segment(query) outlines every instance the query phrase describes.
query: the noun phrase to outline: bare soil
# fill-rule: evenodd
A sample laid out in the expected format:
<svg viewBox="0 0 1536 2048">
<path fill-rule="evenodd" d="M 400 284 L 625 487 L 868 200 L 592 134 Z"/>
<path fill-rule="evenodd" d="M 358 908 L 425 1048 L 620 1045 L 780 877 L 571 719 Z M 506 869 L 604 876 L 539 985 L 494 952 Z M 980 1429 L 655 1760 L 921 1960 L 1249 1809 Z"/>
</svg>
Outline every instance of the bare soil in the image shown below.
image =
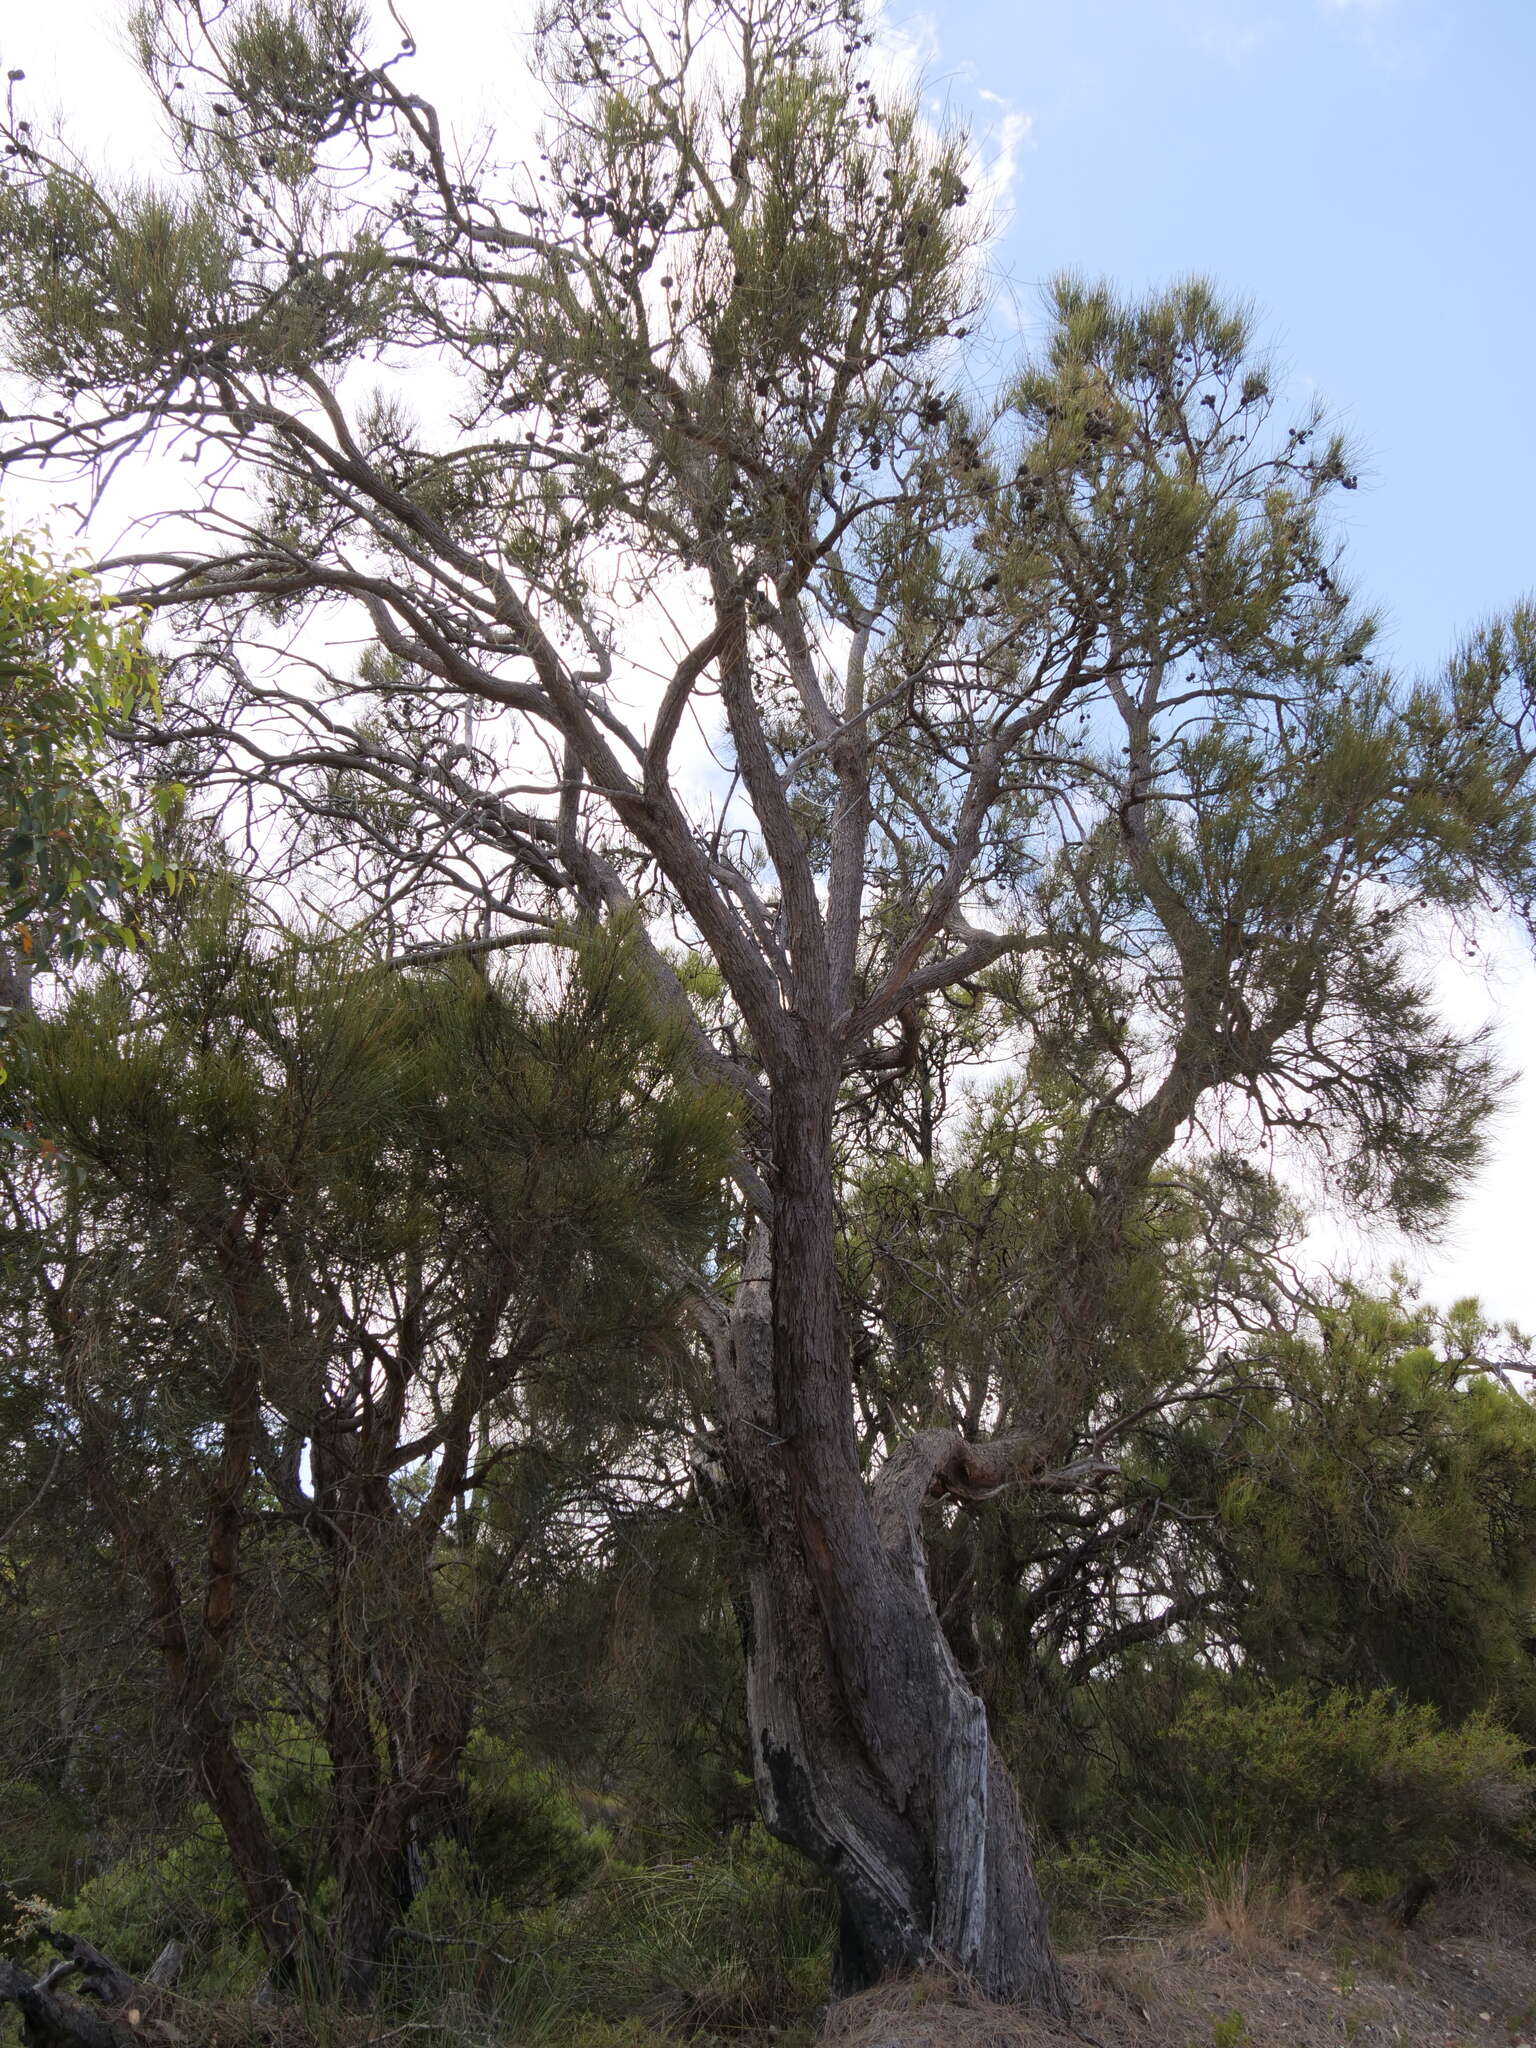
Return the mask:
<svg viewBox="0 0 1536 2048">
<path fill-rule="evenodd" d="M 1474 1873 L 1405 1932 L 1384 1917 L 1294 1891 L 1282 1897 L 1211 1903 L 1203 1927 L 1121 1937 L 1070 1961 L 1078 2005 L 1071 2026 L 1053 2025 L 974 1999 L 951 1982 L 924 1978 L 839 2003 L 827 2015 L 824 2038 L 842 2048 L 1063 2048 L 1086 2041 L 1093 2048 L 1536 2048 L 1536 1885 L 1503 1874 Z"/>
</svg>

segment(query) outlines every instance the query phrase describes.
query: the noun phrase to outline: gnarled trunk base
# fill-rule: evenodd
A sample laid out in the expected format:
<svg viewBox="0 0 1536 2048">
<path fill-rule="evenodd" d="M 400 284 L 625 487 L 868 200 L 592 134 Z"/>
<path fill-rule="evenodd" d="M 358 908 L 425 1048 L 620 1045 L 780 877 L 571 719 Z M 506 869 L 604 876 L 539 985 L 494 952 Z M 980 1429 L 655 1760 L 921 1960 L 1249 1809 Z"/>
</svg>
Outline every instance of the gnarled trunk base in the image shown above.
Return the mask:
<svg viewBox="0 0 1536 2048">
<path fill-rule="evenodd" d="M 983 1706 L 956 1664 L 927 1586 L 919 1522 L 922 1490 L 904 1484 L 880 1500 L 865 1486 L 849 1444 L 811 1414 L 804 1354 L 790 1362 L 801 1383 L 787 1389 L 778 1287 L 770 1287 L 770 1248 L 761 1231 L 749 1255 L 719 1363 L 725 1441 L 734 1480 L 748 1507 L 757 1552 L 750 1573 L 746 1642 L 748 1723 L 759 1800 L 767 1826 L 832 1877 L 842 1905 L 836 1988 L 842 1994 L 927 1967 L 952 1971 L 993 1999 L 1065 2016 L 1069 1993 L 1051 1947 L 1024 1823 L 1009 1775 L 992 1748 Z M 822 1386 L 829 1411 L 837 1398 L 835 1362 Z"/>
<path fill-rule="evenodd" d="M 1027 1831 L 1010 1776 L 991 1747 L 983 1707 L 954 1667 L 934 1616 L 933 1690 L 945 1703 L 951 1739 L 932 1744 L 930 1772 L 910 1786 L 906 1806 L 871 1763 L 867 1744 L 835 1720 L 804 1712 L 795 1694 L 795 1660 L 784 1655 L 782 1604 L 762 1572 L 754 1575 L 748 1666 L 748 1704 L 755 1776 L 766 1825 L 831 1876 L 839 1896 L 840 1926 L 832 1989 L 845 1996 L 891 1977 L 936 1968 L 961 1975 L 989 1998 L 1060 2016 L 1069 2010 L 1068 1988 L 1049 1941 L 1047 1912 L 1036 1881 Z"/>
</svg>

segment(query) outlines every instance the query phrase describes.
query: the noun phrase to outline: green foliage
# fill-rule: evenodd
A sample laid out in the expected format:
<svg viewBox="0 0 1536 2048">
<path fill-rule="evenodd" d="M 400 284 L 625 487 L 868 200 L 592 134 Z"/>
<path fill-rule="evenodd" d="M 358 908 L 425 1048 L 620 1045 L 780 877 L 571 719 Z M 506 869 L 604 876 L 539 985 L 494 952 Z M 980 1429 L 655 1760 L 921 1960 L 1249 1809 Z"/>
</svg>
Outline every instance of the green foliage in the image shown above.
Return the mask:
<svg viewBox="0 0 1536 2048">
<path fill-rule="evenodd" d="M 508 1266 L 522 1301 L 537 1305 L 548 1361 L 537 1391 L 554 1415 L 581 1411 L 593 1344 L 610 1342 L 638 1374 L 675 1326 L 676 1288 L 660 1269 L 667 1255 L 715 1221 L 732 1139 L 732 1108 L 720 1091 L 695 1085 L 676 1039 L 661 1029 L 628 967 L 622 933 L 595 940 L 554 970 L 543 992 L 486 982 L 460 962 L 413 978 L 370 959 L 360 945 L 265 936 L 257 909 L 228 878 L 203 881 L 142 960 L 103 971 L 54 1017 L 29 1028 L 24 1066 L 11 1080 L 10 1116 L 117 1221 L 123 1204 L 198 1242 L 215 1265 L 220 1231 L 254 1209 L 310 1265 L 377 1273 L 403 1258 L 445 1258 L 461 1273 L 472 1251 Z M 646 1398 L 639 1378 L 620 1401 Z M 152 1233 L 143 1219 L 132 1231 L 146 1245 Z"/>
<path fill-rule="evenodd" d="M 531 1768 L 505 1745 L 479 1732 L 471 1741 L 464 1768 L 470 1819 L 469 1844 L 440 1843 L 403 1924 L 464 1957 L 517 1940 L 521 1916 L 582 1892 L 601 1871 L 611 1851 L 606 1833 L 586 1827 L 576 1802 L 547 1773 Z M 262 1965 L 249 1935 L 247 1908 L 219 1827 L 205 1805 L 189 1810 L 170 1844 L 128 1850 L 87 1880 L 53 1923 L 95 1941 L 130 1970 L 143 1970 L 169 1939 L 189 1945 L 188 1981 L 206 1995 L 245 1989 Z M 326 1834 L 328 1761 L 315 1735 L 283 1717 L 273 1717 L 247 1738 L 254 1783 L 280 1845 L 289 1878 L 321 1920 L 335 1904 L 336 1890 Z M 45 1815 L 42 1802 L 29 1791 L 15 1809 L 18 1823 Z M 56 1884 L 47 1895 L 62 1896 L 72 1887 Z M 418 1975 L 420 1960 L 407 1948 L 406 1957 Z M 9 1888 L 23 1890 L 19 1872 Z"/>
<path fill-rule="evenodd" d="M 1300 1874 L 1350 1878 L 1379 1897 L 1415 1878 L 1438 1878 L 1456 1858 L 1489 1848 L 1528 1848 L 1535 1777 L 1520 1740 L 1484 1713 L 1447 1728 L 1430 1707 L 1405 1704 L 1384 1693 L 1362 1695 L 1336 1690 L 1315 1699 L 1298 1690 L 1226 1701 L 1218 1695 L 1194 1703 L 1168 1733 L 1168 1756 L 1181 1797 L 1216 1828 L 1247 1829 L 1254 1843 Z"/>
<path fill-rule="evenodd" d="M 374 1810 L 437 1773 L 420 1852 L 457 1819 L 455 1725 L 467 1732 L 484 1682 L 484 1647 L 507 1587 L 589 1569 L 630 1500 L 675 1487 L 652 1443 L 678 1437 L 684 1369 L 674 1265 L 708 1241 L 735 1130 L 728 1104 L 694 1082 L 674 1032 L 658 1028 L 620 931 L 577 942 L 536 981 L 493 980 L 458 962 L 415 975 L 381 965 L 358 939 L 315 941 L 267 928 L 250 896 L 217 871 L 158 911 L 153 944 L 82 979 L 56 1013 L 29 1022 L 6 1093 L 15 1163 L 4 1302 L 15 1333 L 45 1306 L 56 1255 L 71 1263 L 71 1310 L 90 1324 L 89 1346 L 61 1357 L 59 1319 L 43 1316 L 34 1368 L 98 1518 L 93 1568 L 123 1574 L 138 1605 L 145 1552 L 198 1585 L 231 1443 L 230 1375 L 261 1405 L 264 1458 L 248 1457 L 235 1501 L 243 1538 L 238 1639 L 218 1647 L 222 1709 L 239 1733 L 284 1873 L 320 1926 L 337 1918 L 356 1865 L 337 1861 L 338 1715 L 352 1712 L 379 1760 Z M 520 1908 L 566 1896 L 603 1856 L 554 1785 L 485 1737 L 469 1759 L 471 1839 L 484 1898 Z M 224 1887 L 203 1881 L 201 1815 L 188 1842 L 114 1868 L 123 1895 L 83 1897 L 81 1912 L 120 1917 L 140 1945 L 186 1905 L 190 1934 L 212 1953 L 245 1922 L 227 1863 Z M 344 1697 L 333 1645 L 352 1630 L 367 1646 Z M 365 1454 L 382 1477 L 366 1496 L 333 1503 Z M 195 1597 L 185 1601 L 192 1654 L 209 1635 Z M 356 1390 L 396 1374 L 397 1398 L 363 1403 Z M 612 1507 L 586 1474 L 596 1465 L 614 1474 Z M 441 1483 L 457 1444 L 459 1483 Z"/>
<path fill-rule="evenodd" d="M 25 1778 L 0 1779 L 0 1895 L 54 1899 L 71 1895 L 87 1855 L 87 1829 L 77 1803 L 58 1790 Z"/>
<path fill-rule="evenodd" d="M 881 1333 L 880 1392 L 904 1421 L 920 1427 L 946 1411 L 979 1412 L 989 1393 L 1008 1417 L 1050 1365 L 1056 1280 L 1083 1256 L 1094 1231 L 1093 1205 L 1080 1173 L 1084 1125 L 1070 1090 L 1042 1058 L 1027 1073 L 974 1093 L 928 1161 L 878 1156 L 851 1173 L 843 1245 L 845 1271 Z M 1184 1383 L 1198 1367 L 1198 1312 L 1218 1288 L 1229 1303 L 1259 1312 L 1270 1296 L 1269 1257 L 1291 1218 L 1280 1190 L 1252 1166 L 1217 1154 L 1155 1180 L 1113 1264 L 1096 1277 L 1099 1332 L 1093 1397 L 1148 1399 L 1159 1386 Z M 1223 1218 L 1219 1243 L 1208 1226 L 1213 1211 Z"/>
<path fill-rule="evenodd" d="M 1203 1084 L 1326 1159 L 1330 1182 L 1352 1201 L 1421 1228 L 1445 1213 L 1474 1157 L 1496 1079 L 1485 1045 L 1445 1029 L 1407 938 L 1425 904 L 1523 903 L 1536 870 L 1536 814 L 1528 786 L 1533 695 L 1530 622 L 1522 613 L 1480 638 L 1441 684 L 1405 689 L 1376 662 L 1373 621 L 1352 602 L 1326 512 L 1336 491 L 1353 486 L 1349 452 L 1314 411 L 1285 426 L 1248 318 L 1195 279 L 1135 302 L 1070 279 L 1057 287 L 1051 335 L 1013 390 L 1021 460 L 984 539 L 1003 607 L 1036 631 L 1083 574 L 1107 599 L 1144 679 L 1139 709 L 1123 694 L 1107 727 L 1086 709 L 1069 738 L 1085 776 L 1121 790 L 1124 809 L 1064 849 L 1045 892 L 1044 922 L 1059 942 L 1013 987 L 1045 1053 L 1087 1106 L 1147 1066 L 1153 1044 L 1204 1066 Z"/>
<path fill-rule="evenodd" d="M 602 1865 L 610 1844 L 604 1831 L 588 1828 L 572 1796 L 563 1792 L 547 1772 L 535 1770 L 502 1743 L 481 1732 L 471 1740 L 464 1762 L 473 1822 L 472 1851 L 475 1881 L 501 1907 L 508 1910 L 546 1905 L 580 1890 Z M 436 1877 L 415 1907 L 423 1926 L 437 1925 L 432 1898 Z"/>
<path fill-rule="evenodd" d="M 471 1984 L 478 2007 L 518 2042 L 583 2038 L 583 2026 L 605 2041 L 604 2027 L 660 2030 L 670 2038 L 788 2024 L 805 2018 L 825 1995 L 833 1920 L 829 1893 L 798 1860 L 756 1827 L 685 1860 L 645 1866 L 611 1860 L 590 1886 L 561 1903 L 513 1918 L 490 1909 L 463 1862 L 446 1859 L 410 1923 L 433 1942 L 409 1949 L 396 1993 L 440 2009 L 462 1998 Z"/>
<path fill-rule="evenodd" d="M 631 2013 L 688 2032 L 761 2026 L 807 2015 L 825 1995 L 834 1912 L 828 1887 L 796 1856 L 755 1827 L 684 1862 L 620 1871 L 575 1901 L 568 1917 L 545 1920 L 534 1938 L 565 1949 L 576 1960 L 584 2006 L 602 2017 Z"/>
<path fill-rule="evenodd" d="M 110 739 L 113 731 L 156 703 L 156 681 L 134 623 L 114 615 L 95 584 L 48 555 L 39 544 L 0 536 L 0 936 L 31 968 L 66 962 L 128 939 L 129 898 L 168 871 L 149 828 L 132 817 L 130 794 L 111 772 Z"/>
<path fill-rule="evenodd" d="M 1254 1204 L 1249 1236 L 1230 1207 L 1220 1284 L 1237 1319 L 1271 1325 L 1208 1382 L 1185 1347 L 1202 1299 L 1220 1298 L 1200 1269 L 1216 1246 L 1182 1220 L 1194 1177 L 1187 1171 L 1157 1194 L 1161 1239 L 1148 1235 L 1116 1269 L 1122 1285 L 1140 1271 L 1149 1283 L 1142 1298 L 1116 1297 L 1101 1378 L 1137 1420 L 1119 1438 L 1120 1495 L 1072 1513 L 1027 1491 L 932 1538 L 936 1587 L 975 1609 L 974 1646 L 995 1723 L 1042 1825 L 1065 1838 L 1103 1826 L 1103 1811 L 1131 1786 L 1150 1797 L 1142 1765 L 1189 1702 L 1233 1670 L 1272 1686 L 1392 1693 L 1457 1723 L 1485 1709 L 1528 1741 L 1536 1727 L 1529 1621 L 1536 1590 L 1536 1416 L 1514 1385 L 1528 1357 L 1518 1334 L 1490 1328 L 1473 1302 L 1436 1313 L 1399 1286 L 1378 1298 L 1347 1290 L 1313 1305 L 1307 1322 L 1266 1292 L 1266 1205 Z M 928 1316 L 944 1296 L 914 1254 L 906 1281 Z M 958 1208 L 947 1189 L 926 1230 L 954 1233 Z M 1021 1233 L 1016 1270 L 1023 1279 L 1044 1229 Z M 1006 1220 L 1009 1196 L 999 1191 L 990 1210 L 994 1224 Z M 964 1295 L 947 1311 L 961 1329 Z M 971 1257 L 984 1277 L 984 1238 Z"/>
<path fill-rule="evenodd" d="M 1520 1740 L 1486 1714 L 1449 1727 L 1428 1707 L 1346 1690 L 1266 1692 L 1241 1676 L 1196 1686 L 1174 1718 L 1141 1727 L 1139 1750 L 1116 1781 L 1100 1785 L 1069 1836 L 1044 1851 L 1041 1872 L 1066 1940 L 1089 1944 L 1111 1929 L 1238 1918 L 1313 1885 L 1381 1904 L 1443 1877 L 1458 1860 L 1491 1852 L 1528 1858 L 1536 1777 Z"/>
<path fill-rule="evenodd" d="M 1274 1338 L 1257 1347 L 1268 1386 L 1246 1395 L 1234 1426 L 1210 1418 L 1186 1431 L 1182 1482 L 1212 1486 L 1217 1549 L 1245 1587 L 1239 1625 L 1245 1656 L 1277 1682 L 1300 1678 L 1372 1691 L 1384 1686 L 1459 1718 L 1494 1701 L 1528 1734 L 1536 1732 L 1528 1620 L 1536 1590 L 1536 1412 L 1484 1364 L 1511 1346 L 1507 1334 L 1488 1329 L 1473 1302 L 1438 1317 L 1399 1292 L 1376 1300 L 1353 1292 L 1320 1311 L 1319 1342 Z M 1221 1451 L 1205 1482 L 1196 1467 L 1219 1443 Z"/>
<path fill-rule="evenodd" d="M 168 1940 L 177 1939 L 189 1945 L 188 1980 L 207 1995 L 246 1992 L 261 1968 L 260 1951 L 250 1932 L 248 1909 L 217 1820 L 206 1804 L 186 1808 L 166 1839 L 146 1843 L 125 1830 L 128 1846 L 107 1861 L 70 1896 L 68 1888 L 53 1895 L 70 1901 L 52 1920 L 62 1930 L 80 1933 L 110 1953 L 129 1971 L 146 1969 Z M 259 1801 L 273 1827 L 290 1881 L 322 1913 L 332 1898 L 325 1846 L 327 1759 L 314 1733 L 287 1715 L 270 1715 L 246 1730 L 245 1751 Z"/>
<path fill-rule="evenodd" d="M 72 1903 L 53 1918 L 62 1931 L 79 1933 L 109 1953 L 128 1971 L 143 1973 L 172 1938 L 188 1943 L 192 1980 L 205 1989 L 245 1989 L 259 1970 L 259 1948 L 248 1932 L 248 1917 L 220 1829 L 207 1808 L 194 1808 L 176 1840 L 164 1848 L 136 1848 L 110 1862 L 82 1886 Z"/>
<path fill-rule="evenodd" d="M 369 231 L 330 246 L 323 260 L 283 263 L 274 241 L 252 231 L 240 187 L 255 182 L 270 196 L 272 177 L 312 195 L 319 142 L 349 83 L 340 70 L 357 25 L 357 12 L 323 3 L 310 6 L 241 8 L 223 23 L 223 54 L 250 100 L 250 120 L 234 124 L 226 100 L 174 101 L 168 109 L 177 142 L 200 174 L 197 186 L 172 187 L 132 177 L 101 187 L 24 149 L 0 182 L 0 235 L 8 260 L 0 291 L 12 365 L 24 374 L 77 391 L 95 383 L 138 394 L 169 376 L 171 382 L 251 364 L 301 374 L 374 341 L 387 326 L 396 290 L 384 252 Z M 140 56 L 154 74 L 171 10 L 149 6 L 138 10 Z"/>
<path fill-rule="evenodd" d="M 1458 650 L 1437 684 L 1420 684 L 1407 698 L 1403 713 L 1415 756 L 1415 772 L 1405 788 L 1406 802 L 1419 821 L 1425 877 L 1435 901 L 1458 907 L 1498 901 L 1501 893 L 1530 919 L 1532 846 L 1536 839 L 1536 795 L 1519 763 L 1523 717 L 1536 702 L 1536 609 L 1527 602 L 1479 630 Z"/>
</svg>

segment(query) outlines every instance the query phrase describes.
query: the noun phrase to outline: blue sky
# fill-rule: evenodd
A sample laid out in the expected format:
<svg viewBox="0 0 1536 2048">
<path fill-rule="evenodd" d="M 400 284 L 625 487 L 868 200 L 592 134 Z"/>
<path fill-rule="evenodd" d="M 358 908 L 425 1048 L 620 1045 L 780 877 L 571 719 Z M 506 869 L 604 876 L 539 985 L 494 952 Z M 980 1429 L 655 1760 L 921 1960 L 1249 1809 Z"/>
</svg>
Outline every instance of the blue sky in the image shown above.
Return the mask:
<svg viewBox="0 0 1536 2048">
<path fill-rule="evenodd" d="M 1030 315 L 1040 280 L 1065 267 L 1104 276 L 1133 291 L 1196 270 L 1250 302 L 1295 385 L 1318 390 L 1360 445 L 1363 488 L 1348 504 L 1357 587 L 1385 612 L 1389 651 L 1407 667 L 1435 662 L 1472 622 L 1536 588 L 1536 518 L 1529 499 L 1536 462 L 1536 411 L 1526 393 L 1536 320 L 1531 213 L 1536 194 L 1536 5 L 1530 0 L 948 0 L 920 15 L 896 6 L 960 108 L 989 117 L 998 142 L 1008 115 L 1028 124 L 1015 149 L 1011 220 L 1001 254 Z"/>
<path fill-rule="evenodd" d="M 1355 588 L 1383 616 L 1383 649 L 1403 672 L 1435 668 L 1471 625 L 1536 590 L 1536 412 L 1526 388 L 1536 342 L 1531 210 L 1536 199 L 1536 0 L 951 0 L 920 10 L 893 3 L 888 18 L 924 53 L 934 86 L 1010 161 L 1009 220 L 998 255 L 1024 322 L 1038 318 L 1041 282 L 1068 267 L 1136 292 L 1196 271 L 1250 304 L 1296 396 L 1319 394 L 1358 445 L 1362 488 L 1344 502 Z M 1435 1298 L 1476 1291 L 1490 1310 L 1536 1331 L 1536 971 L 1523 933 L 1486 933 L 1474 958 L 1442 936 L 1426 945 L 1425 966 L 1459 1027 L 1492 1024 L 1505 1059 L 1524 1074 L 1504 1095 L 1489 1164 L 1435 1251 L 1322 1225 L 1313 1248 L 1364 1271 L 1397 1256 Z"/>
</svg>

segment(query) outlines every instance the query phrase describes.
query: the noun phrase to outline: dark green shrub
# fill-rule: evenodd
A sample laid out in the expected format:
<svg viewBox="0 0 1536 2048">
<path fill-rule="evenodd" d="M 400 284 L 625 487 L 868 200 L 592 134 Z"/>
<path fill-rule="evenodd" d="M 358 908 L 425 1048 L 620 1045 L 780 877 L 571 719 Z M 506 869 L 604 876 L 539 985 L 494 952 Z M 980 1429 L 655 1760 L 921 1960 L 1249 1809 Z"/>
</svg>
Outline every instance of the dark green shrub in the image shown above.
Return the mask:
<svg viewBox="0 0 1536 2048">
<path fill-rule="evenodd" d="M 807 2014 L 826 1994 L 834 1914 L 830 1892 L 803 1858 L 774 1841 L 758 1824 L 686 1860 L 643 1868 L 614 1864 L 585 1894 L 540 1919 L 534 1937 L 578 1958 L 580 2007 L 596 2016 L 617 2018 L 627 2013 L 686 2032 L 741 2029 L 788 2023 Z"/>
<path fill-rule="evenodd" d="M 80 1814 L 66 1795 L 46 1788 L 29 1779 L 0 1780 L 0 1892 L 20 1897 L 39 1895 L 52 1900 L 70 1895 L 87 1857 L 86 1831 Z"/>
<path fill-rule="evenodd" d="M 1491 1847 L 1514 1849 L 1526 1844 L 1535 1779 L 1518 1738 L 1483 1714 L 1448 1729 L 1428 1706 L 1404 1704 L 1385 1693 L 1362 1695 L 1336 1690 L 1317 1697 L 1291 1690 L 1241 1701 L 1206 1698 L 1188 1707 L 1169 1733 L 1168 1750 L 1182 1802 L 1215 1828 L 1246 1829 L 1255 1845 L 1300 1874 L 1353 1879 L 1367 1892 L 1382 1894 L 1414 1879 L 1435 1878 L 1460 1856 Z"/>
<path fill-rule="evenodd" d="M 685 1859 L 642 1867 L 610 1856 L 588 1887 L 542 1909 L 511 1913 L 486 1893 L 462 1851 L 445 1852 L 414 1905 L 392 1966 L 391 2003 L 416 2011 L 464 2015 L 464 2029 L 520 2044 L 645 2043 L 659 2039 L 792 2025 L 807 2018 L 826 1995 L 833 1917 L 830 1895 L 805 1864 L 754 1826 Z"/>
<path fill-rule="evenodd" d="M 509 1745 L 479 1733 L 472 1739 L 464 1764 L 473 1822 L 473 1860 L 480 1883 L 501 1904 L 510 1908 L 541 1906 L 567 1896 L 589 1882 L 608 1854 L 609 1840 L 603 1829 L 588 1829 L 575 1798 L 563 1790 L 550 1774 L 533 1769 Z"/>
<path fill-rule="evenodd" d="M 260 1968 L 253 1939 L 247 1939 L 248 1913 L 231 1866 L 223 1836 L 208 1809 L 199 1806 L 189 1815 L 186 1833 L 169 1848 L 137 1850 L 107 1865 L 82 1886 L 71 1907 L 53 1916 L 53 1925 L 91 1940 L 130 1973 L 143 1972 L 172 1938 L 186 1942 L 201 1989 L 224 1988 L 232 1973 L 243 1990 Z"/>
<path fill-rule="evenodd" d="M 577 1803 L 548 1776 L 529 1768 L 510 1748 L 477 1736 L 465 1761 L 472 1820 L 472 1849 L 444 1850 L 409 1916 L 409 1925 L 440 1940 L 495 1943 L 509 1912 L 557 1902 L 590 1881 L 609 1851 L 605 1833 L 586 1829 Z M 260 1959 L 248 1934 L 249 1916 L 221 1831 L 208 1808 L 193 1807 L 174 1841 L 130 1852 L 91 1877 L 55 1924 L 83 1934 L 132 1971 L 145 1968 L 169 1938 L 184 1940 L 192 1953 L 191 1977 L 205 1990 L 260 1972 Z M 328 1763 L 319 1741 L 299 1723 L 275 1719 L 254 1732 L 249 1744 L 256 1788 L 276 1834 L 289 1878 L 322 1923 L 335 1898 L 326 1850 Z"/>
</svg>

